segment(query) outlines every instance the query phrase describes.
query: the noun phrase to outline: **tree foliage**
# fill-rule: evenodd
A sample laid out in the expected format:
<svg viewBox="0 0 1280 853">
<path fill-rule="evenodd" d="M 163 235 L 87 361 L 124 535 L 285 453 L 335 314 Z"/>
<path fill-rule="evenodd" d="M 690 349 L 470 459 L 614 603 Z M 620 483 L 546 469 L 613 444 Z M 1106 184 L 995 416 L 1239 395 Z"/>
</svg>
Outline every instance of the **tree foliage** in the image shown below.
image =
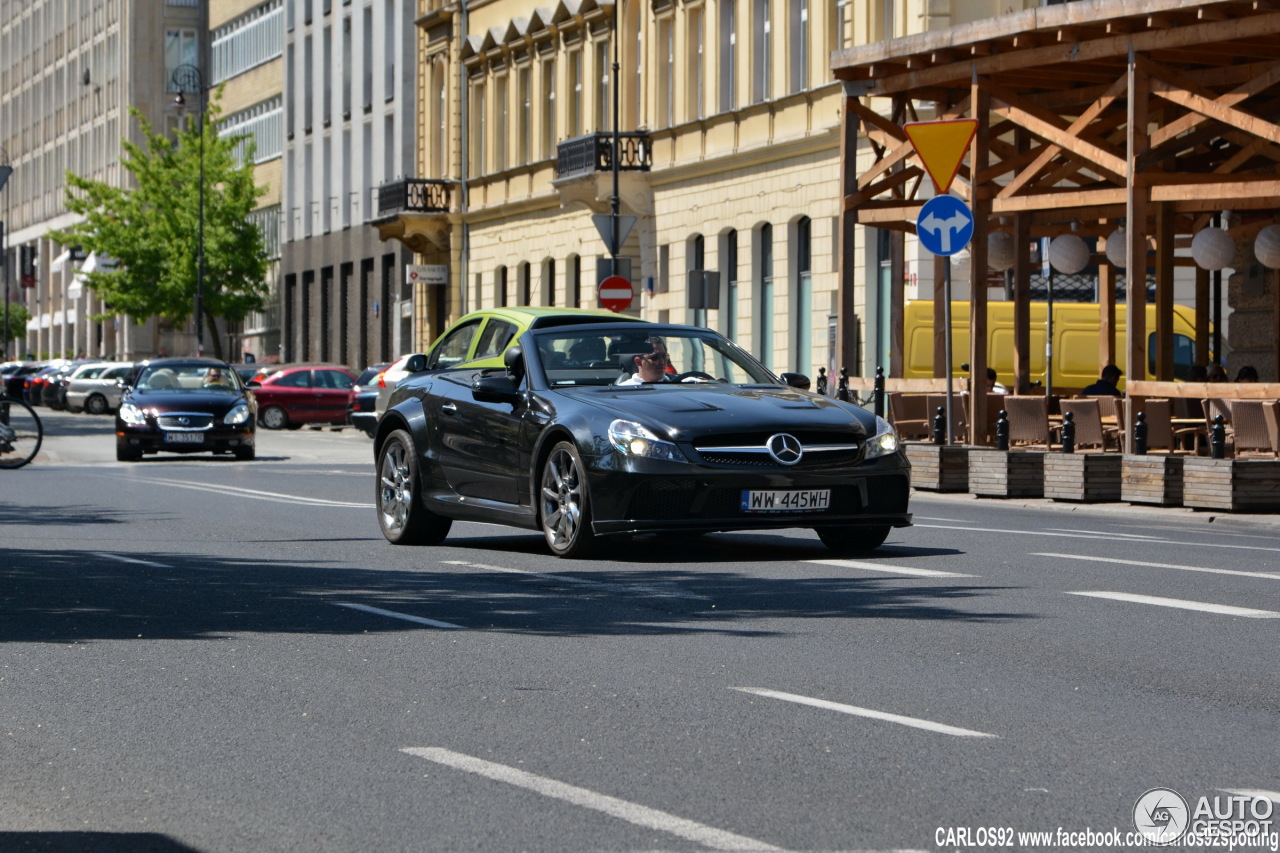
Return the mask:
<svg viewBox="0 0 1280 853">
<path fill-rule="evenodd" d="M 8 329 L 0 328 L 0 336 L 3 335 L 3 340 L 5 345 L 14 340 L 20 340 L 26 335 L 28 323 L 30 319 L 30 312 L 23 303 L 9 302 L 7 307 L 8 313 Z M 0 304 L 0 327 L 4 324 L 4 306 Z"/>
<path fill-rule="evenodd" d="M 221 345 L 211 318 L 220 316 L 231 322 L 242 321 L 249 312 L 261 309 L 268 294 L 266 253 L 261 231 L 247 218 L 266 189 L 254 183 L 252 141 L 242 136 L 218 136 L 221 88 L 208 101 L 204 115 L 187 124 L 174 141 L 157 132 L 136 108 L 130 108 L 146 141 L 142 146 L 124 138 L 122 164 L 134 177 L 134 188 L 122 188 L 67 173 L 66 207 L 83 218 L 77 224 L 48 236 L 63 245 L 78 245 L 114 260 L 114 265 L 88 273 L 88 285 L 102 297 L 111 310 L 140 321 L 155 315 L 177 325 L 187 321 L 195 310 L 201 213 L 200 190 L 203 185 L 203 243 L 204 249 L 203 308 L 215 354 L 221 357 Z M 243 143 L 243 159 L 235 151 Z"/>
</svg>

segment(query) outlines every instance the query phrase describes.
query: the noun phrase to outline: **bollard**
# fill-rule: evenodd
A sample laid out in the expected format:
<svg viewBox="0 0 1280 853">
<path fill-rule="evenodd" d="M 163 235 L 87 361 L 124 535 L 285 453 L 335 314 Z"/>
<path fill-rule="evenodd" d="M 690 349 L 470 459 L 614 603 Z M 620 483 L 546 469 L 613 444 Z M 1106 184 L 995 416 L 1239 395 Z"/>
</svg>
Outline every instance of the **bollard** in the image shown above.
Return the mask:
<svg viewBox="0 0 1280 853">
<path fill-rule="evenodd" d="M 846 402 L 851 402 L 851 398 L 848 383 L 848 371 L 847 367 L 841 367 L 836 396 L 837 399 Z"/>
<path fill-rule="evenodd" d="M 827 387 L 828 381 L 825 367 L 819 367 L 819 375 L 816 381 L 816 393 L 825 396 L 827 393 Z"/>
<path fill-rule="evenodd" d="M 877 366 L 874 384 L 874 411 L 877 416 L 884 417 L 885 413 L 885 382 L 882 367 Z"/>
<path fill-rule="evenodd" d="M 1134 433 L 1133 452 L 1137 455 L 1146 455 L 1148 451 L 1148 427 L 1146 420 L 1145 412 L 1138 412 L 1136 416 L 1136 422 L 1134 428 Z"/>
<path fill-rule="evenodd" d="M 1009 451 L 1009 424 L 1007 418 L 1007 412 L 1001 409 L 996 425 L 996 450 Z"/>
<path fill-rule="evenodd" d="M 1213 459 L 1224 459 L 1225 455 L 1226 435 L 1223 415 L 1219 414 L 1214 419 L 1214 424 L 1211 430 L 1211 455 Z"/>
<path fill-rule="evenodd" d="M 942 407 L 938 407 L 933 420 L 933 442 L 937 445 L 942 445 L 946 443 L 946 424 L 945 409 Z"/>
<path fill-rule="evenodd" d="M 1064 453 L 1075 453 L 1075 434 L 1076 426 L 1074 422 L 1074 413 L 1068 412 L 1063 416 L 1062 435 L 1062 444 L 1061 451 Z"/>
</svg>

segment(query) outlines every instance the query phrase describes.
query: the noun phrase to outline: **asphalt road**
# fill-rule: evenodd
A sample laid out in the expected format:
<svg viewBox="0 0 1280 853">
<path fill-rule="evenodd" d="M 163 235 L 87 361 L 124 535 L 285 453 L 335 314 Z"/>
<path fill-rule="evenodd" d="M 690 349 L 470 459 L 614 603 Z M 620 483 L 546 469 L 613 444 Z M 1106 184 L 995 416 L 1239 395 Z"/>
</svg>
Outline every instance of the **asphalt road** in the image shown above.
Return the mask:
<svg viewBox="0 0 1280 853">
<path fill-rule="evenodd" d="M 995 849 L 1041 849 L 1017 831 L 1133 832 L 1135 802 L 1151 788 L 1173 788 L 1188 804 L 1245 791 L 1253 808 L 1280 800 L 1280 665 L 1280 536 L 1275 528 L 1210 524 L 1191 514 L 1060 512 L 963 499 L 915 499 L 916 527 L 895 532 L 882 552 L 865 560 L 834 560 L 811 533 L 726 534 L 674 541 L 637 537 L 586 563 L 553 559 L 537 533 L 460 523 L 442 547 L 398 549 L 382 540 L 373 515 L 370 441 L 352 430 L 261 433 L 258 461 L 166 456 L 131 465 L 114 462 L 110 420 L 42 412 L 50 430 L 42 457 L 25 469 L 4 472 L 0 515 L 0 851 L 606 851 L 959 849 L 1012 836 Z"/>
</svg>

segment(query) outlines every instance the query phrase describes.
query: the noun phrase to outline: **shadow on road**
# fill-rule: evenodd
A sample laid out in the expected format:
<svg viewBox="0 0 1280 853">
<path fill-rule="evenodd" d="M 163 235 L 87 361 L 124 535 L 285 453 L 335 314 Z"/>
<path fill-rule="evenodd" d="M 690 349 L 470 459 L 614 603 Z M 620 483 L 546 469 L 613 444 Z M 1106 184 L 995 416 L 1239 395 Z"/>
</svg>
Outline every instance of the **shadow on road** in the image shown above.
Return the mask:
<svg viewBox="0 0 1280 853">
<path fill-rule="evenodd" d="M 195 849 L 158 833 L 115 833 L 84 831 L 46 832 L 0 832 L 0 849 L 12 853 L 88 853 L 200 853 Z"/>
</svg>

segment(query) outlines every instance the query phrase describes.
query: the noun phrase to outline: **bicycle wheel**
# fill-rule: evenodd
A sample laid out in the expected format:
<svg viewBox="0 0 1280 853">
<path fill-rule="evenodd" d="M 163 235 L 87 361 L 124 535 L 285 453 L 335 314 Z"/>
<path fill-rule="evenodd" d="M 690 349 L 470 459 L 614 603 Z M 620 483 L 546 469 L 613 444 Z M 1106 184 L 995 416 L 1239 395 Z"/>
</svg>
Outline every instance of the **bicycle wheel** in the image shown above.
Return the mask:
<svg viewBox="0 0 1280 853">
<path fill-rule="evenodd" d="M 0 468 L 19 468 L 30 462 L 39 451 L 43 437 L 42 425 L 37 415 L 25 402 L 0 397 Z"/>
</svg>

